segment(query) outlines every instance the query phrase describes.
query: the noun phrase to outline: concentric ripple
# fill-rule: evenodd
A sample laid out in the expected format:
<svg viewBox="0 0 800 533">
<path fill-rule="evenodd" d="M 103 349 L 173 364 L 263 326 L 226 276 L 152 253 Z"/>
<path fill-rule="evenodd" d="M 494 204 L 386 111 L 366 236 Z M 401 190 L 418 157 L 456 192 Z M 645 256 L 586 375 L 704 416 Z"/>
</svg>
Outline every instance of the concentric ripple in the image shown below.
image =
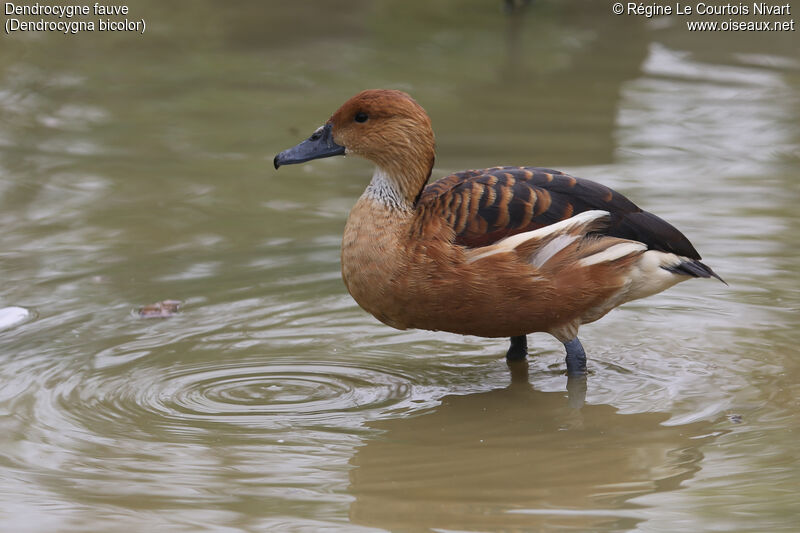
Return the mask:
<svg viewBox="0 0 800 533">
<path fill-rule="evenodd" d="M 345 411 L 371 409 L 384 407 L 408 395 L 408 383 L 404 380 L 398 382 L 398 376 L 378 372 L 374 370 L 327 364 L 317 364 L 308 368 L 289 365 L 272 365 L 242 368 L 218 368 L 172 375 L 169 385 L 171 393 L 166 397 L 161 393 L 151 399 L 171 411 L 180 412 L 190 416 L 204 416 L 278 415 L 310 417 Z"/>
<path fill-rule="evenodd" d="M 80 382 L 65 382 L 57 395 L 61 410 L 84 425 L 94 422 L 123 422 L 127 433 L 134 427 L 148 426 L 185 433 L 193 428 L 200 429 L 211 423 L 222 423 L 261 428 L 335 427 L 344 430 L 379 415 L 381 411 L 395 408 L 411 396 L 409 377 L 375 368 L 350 366 L 334 363 L 317 363 L 289 364 L 285 361 L 273 364 L 213 361 L 176 365 L 165 369 L 141 368 L 126 376 L 99 372 Z"/>
</svg>

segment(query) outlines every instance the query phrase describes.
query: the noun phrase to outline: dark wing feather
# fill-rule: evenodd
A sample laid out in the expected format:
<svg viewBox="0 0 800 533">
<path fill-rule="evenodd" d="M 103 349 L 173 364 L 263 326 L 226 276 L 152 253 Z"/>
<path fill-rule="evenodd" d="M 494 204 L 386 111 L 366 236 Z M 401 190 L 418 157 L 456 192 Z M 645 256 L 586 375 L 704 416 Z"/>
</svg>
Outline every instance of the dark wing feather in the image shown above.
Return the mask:
<svg viewBox="0 0 800 533">
<path fill-rule="evenodd" d="M 573 177 L 558 171 L 534 167 L 497 167 L 489 169 L 459 172 L 436 181 L 424 189 L 419 202 L 426 212 L 445 218 L 455 231 L 457 244 L 473 247 L 485 246 L 510 235 L 543 227 L 568 218 L 583 211 L 598 209 L 610 212 L 612 220 L 602 234 L 642 242 L 651 249 L 668 252 L 697 260 L 701 257 L 686 237 L 672 225 L 653 214 L 642 210 L 620 193 L 593 181 Z"/>
</svg>

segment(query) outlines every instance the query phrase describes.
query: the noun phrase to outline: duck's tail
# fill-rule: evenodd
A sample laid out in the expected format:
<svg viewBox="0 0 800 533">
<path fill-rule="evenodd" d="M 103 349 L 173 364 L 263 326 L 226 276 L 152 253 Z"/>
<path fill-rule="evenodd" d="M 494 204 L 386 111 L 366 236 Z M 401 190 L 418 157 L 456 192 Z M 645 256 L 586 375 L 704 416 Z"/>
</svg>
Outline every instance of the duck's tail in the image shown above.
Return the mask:
<svg viewBox="0 0 800 533">
<path fill-rule="evenodd" d="M 662 265 L 661 268 L 678 275 L 682 275 L 699 278 L 715 278 L 728 286 L 727 282 L 724 280 L 708 266 L 699 260 L 678 256 L 674 256 L 681 260 L 675 264 Z"/>
</svg>

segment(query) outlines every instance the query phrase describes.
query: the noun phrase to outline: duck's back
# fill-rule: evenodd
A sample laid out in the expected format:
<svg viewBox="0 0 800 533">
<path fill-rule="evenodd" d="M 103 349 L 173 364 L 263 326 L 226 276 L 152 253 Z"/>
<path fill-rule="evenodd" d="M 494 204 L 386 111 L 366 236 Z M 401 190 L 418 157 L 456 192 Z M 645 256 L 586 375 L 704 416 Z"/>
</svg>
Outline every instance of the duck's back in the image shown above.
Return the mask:
<svg viewBox="0 0 800 533">
<path fill-rule="evenodd" d="M 487 169 L 462 171 L 443 178 L 427 186 L 420 196 L 418 209 L 430 216 L 443 217 L 455 231 L 455 243 L 472 248 L 489 245 L 511 235 L 540 228 L 564 220 L 582 212 L 596 209 L 608 211 L 611 215 L 610 223 L 600 234 L 642 242 L 650 249 L 672 253 L 691 259 L 700 259 L 698 252 L 684 235 L 668 222 L 640 208 L 619 192 L 593 181 L 574 177 L 559 171 L 536 167 L 495 167 Z"/>
</svg>

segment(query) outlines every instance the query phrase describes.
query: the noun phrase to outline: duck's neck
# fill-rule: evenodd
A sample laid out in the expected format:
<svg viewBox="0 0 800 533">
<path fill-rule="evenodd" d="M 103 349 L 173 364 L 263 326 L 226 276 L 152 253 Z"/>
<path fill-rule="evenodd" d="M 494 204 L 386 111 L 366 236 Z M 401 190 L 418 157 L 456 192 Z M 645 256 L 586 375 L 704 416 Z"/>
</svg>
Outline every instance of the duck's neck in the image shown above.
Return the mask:
<svg viewBox="0 0 800 533">
<path fill-rule="evenodd" d="M 396 210 L 409 211 L 413 209 L 414 205 L 413 199 L 409 199 L 407 192 L 403 190 L 403 180 L 391 175 L 381 167 L 376 167 L 371 180 L 364 193 L 366 198 L 391 210 Z"/>
<path fill-rule="evenodd" d="M 432 153 L 425 161 L 414 160 L 414 164 L 407 160 L 404 165 L 380 165 L 376 166 L 371 180 L 364 193 L 365 197 L 392 210 L 410 211 L 414 209 L 429 178 L 433 167 L 434 157 Z"/>
</svg>

